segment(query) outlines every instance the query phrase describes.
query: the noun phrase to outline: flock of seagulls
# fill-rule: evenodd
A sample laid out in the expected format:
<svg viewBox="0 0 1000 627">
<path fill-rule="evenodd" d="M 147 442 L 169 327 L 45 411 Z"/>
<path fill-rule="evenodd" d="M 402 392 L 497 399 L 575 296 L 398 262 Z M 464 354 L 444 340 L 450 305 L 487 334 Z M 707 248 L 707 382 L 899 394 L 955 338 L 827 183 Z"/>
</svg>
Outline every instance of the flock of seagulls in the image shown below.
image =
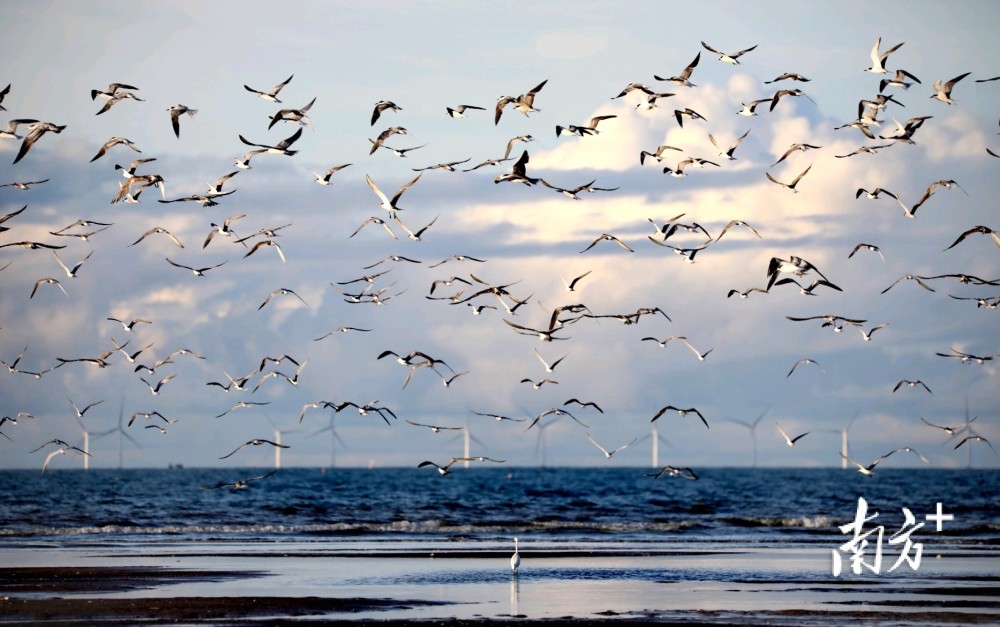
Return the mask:
<svg viewBox="0 0 1000 627">
<path fill-rule="evenodd" d="M 441 213 L 425 222 L 401 204 L 404 194 L 412 189 L 407 198 L 419 193 L 423 177 L 443 176 L 431 171 L 467 173 L 489 167 L 501 172 L 492 177 L 494 184 L 515 183 L 526 188 L 549 189 L 576 203 L 593 193 L 613 194 L 623 186 L 598 187 L 592 176 L 588 182 L 564 186 L 546 179 L 550 172 L 528 173 L 532 166 L 529 151 L 535 137 L 524 133 L 508 140 L 502 157 L 487 159 L 466 169 L 471 157 L 409 168 L 417 173 L 407 180 L 390 182 L 376 174 L 385 189 L 397 188 L 391 197 L 384 192 L 370 173 L 378 159 L 391 158 L 417 159 L 415 152 L 429 144 L 401 147 L 396 143 L 411 134 L 404 126 L 390 125 L 368 141 L 368 153 L 352 161 L 310 171 L 319 186 L 336 187 L 339 182 L 359 181 L 362 175 L 373 196 L 369 210 L 377 214 L 363 219 L 353 232 L 328 235 L 333 239 L 363 241 L 360 245 L 376 248 L 378 239 L 393 246 L 406 240 L 416 243 L 405 254 L 391 254 L 362 268 L 358 277 L 328 283 L 348 305 L 392 306 L 391 301 L 409 291 L 425 290 L 424 299 L 437 302 L 434 307 L 464 305 L 496 329 L 508 329 L 515 334 L 535 338 L 543 348 L 553 343 L 574 343 L 571 333 L 609 320 L 627 327 L 638 326 L 667 328 L 673 321 L 665 309 L 672 301 L 652 293 L 648 306 L 615 310 L 614 298 L 595 298 L 600 264 L 581 272 L 574 271 L 561 280 L 571 301 L 546 305 L 524 285 L 534 282 L 528 277 L 509 277 L 502 281 L 481 278 L 492 272 L 487 259 L 463 253 L 433 263 L 416 252 L 425 240 L 433 237 Z M 165 387 L 176 379 L 188 386 L 219 388 L 219 394 L 239 394 L 262 399 L 265 383 L 268 392 L 285 383 L 294 390 L 305 380 L 315 381 L 322 376 L 315 368 L 306 371 L 309 355 L 262 356 L 259 365 L 243 376 L 234 376 L 212 359 L 187 348 L 180 349 L 158 360 L 149 356 L 157 342 L 137 340 L 156 325 L 156 311 L 141 311 L 137 308 L 128 314 L 102 315 L 103 323 L 111 322 L 128 339 L 121 341 L 112 334 L 108 344 L 99 340 L 98 356 L 71 357 L 30 353 L 27 345 L 13 360 L 3 362 L 8 371 L 7 386 L 20 375 L 30 375 L 35 380 L 60 376 L 54 371 L 91 365 L 101 370 L 110 367 L 133 370 L 135 380 L 144 384 L 152 398 L 181 392 L 179 383 Z M 587 388 L 559 382 L 559 375 L 575 357 L 573 349 L 548 358 L 536 348 L 526 354 L 533 353 L 544 374 L 537 376 L 522 364 L 511 365 L 512 369 L 525 368 L 510 380 L 546 400 L 570 387 L 568 400 L 535 413 L 526 410 L 523 417 L 512 417 L 489 409 L 490 404 L 499 404 L 500 398 L 483 397 L 481 406 L 470 408 L 464 416 L 441 416 L 431 421 L 404 418 L 407 409 L 381 404 L 379 400 L 309 399 L 302 405 L 298 422 L 303 423 L 309 410 L 325 409 L 333 416 L 351 407 L 360 416 L 378 416 L 387 427 L 398 428 L 400 422 L 434 434 L 468 429 L 459 423 L 470 415 L 488 417 L 517 429 L 517 423 L 529 423 L 523 430 L 540 432 L 560 419 L 568 419 L 603 458 L 608 459 L 641 441 L 640 433 L 621 437 L 625 443 L 611 449 L 597 439 L 586 422 L 604 415 L 608 402 L 583 396 Z M 138 153 L 144 155 L 125 166 L 114 164 L 117 191 L 109 203 L 152 204 L 141 193 L 150 187 L 159 189 L 158 204 L 168 213 L 172 203 L 195 203 L 205 210 L 239 202 L 234 195 L 240 182 L 252 176 L 259 159 L 298 159 L 304 128 L 313 126 L 309 112 L 316 101 L 315 97 L 300 109 L 283 108 L 268 116 L 269 126 L 252 130 L 262 134 L 280 123 L 296 126 L 294 132 L 280 140 L 251 141 L 242 133 L 233 138 L 251 149 L 235 159 L 234 169 L 212 180 L 202 192 L 168 198 L 164 175 L 146 171 L 155 168 L 159 159 L 124 136 L 115 136 L 99 146 L 90 162 L 95 167 L 106 167 L 110 155 Z M 33 210 L 29 195 L 27 204 L 0 217 L 0 252 L 7 260 L 0 268 L 0 281 L 6 298 L 18 299 L 17 286 L 29 278 L 17 266 L 30 266 L 23 256 L 42 250 L 65 275 L 65 283 L 52 276 L 32 277 L 26 283 L 32 286 L 25 299 L 36 302 L 48 299 L 41 307 L 62 308 L 65 304 L 51 299 L 56 289 L 64 299 L 75 297 L 65 287 L 86 275 L 104 252 L 100 243 L 104 232 L 115 227 L 114 222 L 78 219 L 67 226 L 48 224 L 45 230 L 52 239 L 43 242 L 28 233 L 29 219 L 42 223 L 48 218 Z M 199 249 L 158 223 L 128 237 L 126 248 L 138 246 L 168 249 L 180 262 L 163 253 L 165 264 L 196 276 L 195 290 L 211 284 L 214 278 L 252 260 L 264 264 L 263 256 L 273 254 L 273 263 L 292 264 L 281 244 L 291 251 L 295 236 L 285 237 L 284 228 L 294 232 L 293 223 L 263 227 L 248 236 L 241 226 L 261 217 L 248 209 L 233 214 L 217 223 L 212 221 Z M 857 118 L 838 128 L 859 130 L 866 138 L 884 143 L 864 145 L 849 153 L 832 155 L 839 159 L 879 157 L 885 151 L 910 150 L 916 133 L 940 114 L 913 117 L 904 123 L 896 122 L 894 132 L 882 132 L 885 117 L 914 102 L 906 97 L 922 82 L 909 70 L 889 67 L 902 43 L 883 49 L 880 37 L 871 50 L 871 66 L 864 71 L 880 77 L 877 95 L 862 94 L 857 109 Z M 597 255 L 659 253 L 664 247 L 692 264 L 715 251 L 726 233 L 732 232 L 726 243 L 741 237 L 765 242 L 767 238 L 767 219 L 763 216 L 753 225 L 739 217 L 724 216 L 728 222 L 722 227 L 706 226 L 687 218 L 687 211 L 663 222 L 649 218 L 655 230 L 644 238 L 657 246 L 643 250 L 631 242 L 631 236 L 602 232 L 576 251 L 577 260 L 590 259 Z M 696 126 L 716 151 L 716 162 L 691 153 L 690 149 L 664 144 L 639 152 L 639 167 L 655 162 L 664 176 L 663 185 L 672 185 L 668 178 L 683 179 L 700 169 L 698 176 L 711 176 L 711 171 L 723 171 L 740 158 L 736 155 L 745 140 L 754 138 L 750 127 L 730 141 L 721 139 L 717 131 L 707 132 L 713 123 L 696 109 L 697 103 L 673 109 L 673 114 L 664 116 L 663 124 L 691 131 Z M 762 284 L 720 291 L 720 296 L 761 299 L 775 291 L 797 288 L 799 293 L 817 301 L 847 291 L 830 280 L 815 264 L 794 251 L 782 256 L 773 256 L 761 270 Z M 397 364 L 405 369 L 401 390 L 425 384 L 424 379 L 439 380 L 445 389 L 464 384 L 462 377 L 476 372 L 476 365 L 459 364 L 451 355 L 432 355 L 431 349 L 409 348 L 398 351 L 357 349 L 357 367 L 379 372 L 386 357 L 394 357 Z M 677 76 L 652 78 L 670 85 L 677 93 L 662 92 L 642 82 L 631 82 L 610 100 L 635 101 L 635 109 L 648 113 L 673 97 L 680 103 L 685 96 L 699 93 L 692 80 L 701 59 L 702 50 Z M 33 146 L 48 134 L 60 135 L 67 126 L 30 118 L 12 118 L 0 134 L 0 141 L 22 141 L 12 164 L 35 160 L 37 166 L 44 164 L 45 155 Z M 790 144 L 764 172 L 762 178 L 797 195 L 811 180 L 806 178 L 818 163 L 797 163 L 792 166 L 793 177 L 769 171 L 785 161 L 799 161 L 807 152 L 824 150 L 804 136 L 801 143 Z M 925 275 L 908 273 L 880 292 L 884 294 L 900 283 L 912 281 L 928 292 L 937 292 L 932 283 L 949 278 L 984 289 L 984 295 L 973 297 L 949 295 L 954 300 L 975 300 L 979 309 L 995 310 L 1000 301 L 997 291 L 986 294 L 985 289 L 1000 286 L 1000 277 L 986 278 L 955 274 Z M 531 124 L 541 109 L 534 106 L 544 98 L 548 78 L 518 96 L 500 96 L 493 106 L 493 127 L 500 127 L 505 110 L 520 112 L 525 120 L 503 120 L 503 124 Z M 594 136 L 615 134 L 624 114 L 599 113 L 582 124 L 555 125 L 556 142 L 590 142 Z M 876 201 L 883 197 L 892 198 L 902 209 L 905 218 L 915 219 L 917 210 L 939 190 L 963 189 L 952 178 L 932 182 L 914 205 L 907 205 L 897 194 L 880 187 L 850 187 L 845 194 Z M 710 430 L 710 419 L 698 408 L 682 401 L 680 405 L 656 401 L 660 409 L 650 409 L 648 421 L 672 430 L 694 418 Z M 871 323 L 866 319 L 830 314 L 784 317 L 796 322 L 816 321 L 837 334 L 847 327 L 857 327 L 865 342 L 872 342 L 875 331 L 889 327 L 890 321 Z M 144 103 L 139 87 L 115 81 L 103 89 L 92 89 L 91 100 L 104 102 L 96 114 L 113 118 L 120 111 L 115 106 L 127 100 Z M 800 88 L 784 88 L 734 108 L 733 113 L 750 118 L 774 112 L 782 100 L 801 98 L 816 103 Z M 718 345 L 703 351 L 687 335 L 652 332 L 635 341 L 637 346 L 649 341 L 670 352 L 671 343 L 684 344 L 698 362 L 711 362 L 722 349 Z M 970 419 L 963 425 L 942 427 L 920 416 L 923 426 L 943 431 L 948 437 L 958 440 L 953 449 L 984 444 L 992 451 L 992 445 L 976 431 Z M 293 288 L 269 286 L 256 310 L 309 306 L 308 301 Z M 176 422 L 193 418 L 166 418 L 167 405 L 157 405 L 157 409 L 142 408 L 132 413 L 127 425 L 117 429 L 129 429 L 138 418 L 159 420 L 143 426 L 169 437 Z M 66 442 L 73 438 L 67 433 L 60 434 L 30 453 L 44 453 L 41 465 L 43 473 L 55 458 L 70 453 L 91 457 L 90 452 Z M 407 266 L 433 270 L 449 262 L 455 269 L 449 276 L 437 275 L 424 285 L 397 285 L 398 267 Z M 953 94 L 970 85 L 960 82 L 972 73 L 966 71 L 949 80 L 936 80 L 930 98 L 953 109 L 962 106 Z M 480 117 L 488 128 L 488 112 L 490 103 L 446 105 L 443 112 L 459 124 L 475 124 Z M 443 462 L 425 460 L 415 465 L 419 468 L 433 468 L 444 477 L 457 464 L 485 463 L 504 464 L 506 459 L 466 453 Z M 373 321 L 372 328 L 342 325 L 319 337 L 308 338 L 312 344 L 340 334 L 371 334 L 369 342 L 392 337 L 391 329 L 375 332 L 375 317 L 365 317 Z M 182 141 L 181 124 L 196 124 L 197 109 L 179 103 L 167 109 L 170 127 L 176 139 Z M 840 456 L 864 475 L 872 476 L 876 467 L 897 452 L 910 452 L 929 465 L 930 460 L 904 444 L 866 464 L 859 463 L 842 450 Z M 976 225 L 963 231 L 940 253 L 944 254 L 978 235 L 988 235 L 990 241 L 1000 249 L 1000 235 L 990 226 Z M 406 115 L 407 110 L 388 99 L 374 103 L 368 126 Z M 715 55 L 718 61 L 735 66 L 744 64 L 759 47 L 755 45 L 727 53 L 701 42 L 702 49 Z M 881 263 L 887 263 L 882 247 L 875 243 L 858 242 L 844 256 L 854 263 L 868 262 L 876 253 Z M 267 103 L 282 104 L 281 95 L 294 81 L 294 74 L 269 89 L 259 89 L 244 83 L 244 89 Z M 218 456 L 219 460 L 229 459 L 248 447 L 291 448 L 292 444 L 261 437 L 253 437 Z M 268 406 L 270 401 L 251 401 L 244 398 L 220 412 L 223 407 L 206 409 L 206 415 L 222 420 L 235 412 Z M 47 179 L 14 181 L 0 186 L 0 194 L 25 194 L 59 176 L 55 170 Z M 936 355 L 956 359 L 965 364 L 987 364 L 995 356 L 970 353 L 952 346 Z M 215 380 L 199 380 L 196 374 L 179 363 L 184 356 L 217 366 Z M 650 476 L 698 480 L 697 472 L 686 466 L 666 465 Z M 0 417 L 0 427 L 17 425 L 24 420 L 41 420 L 22 408 L 4 404 L 4 410 L 16 415 Z M 815 430 L 787 431 L 775 421 L 777 437 L 791 448 Z M 244 489 L 252 482 L 266 480 L 273 472 L 208 487 L 204 489 Z M 795 72 L 784 72 L 762 83 L 808 83 L 813 80 Z M 902 378 L 890 392 L 919 388 L 930 394 L 931 390 L 923 380 Z M 784 378 L 789 380 L 801 366 L 814 366 L 821 377 L 828 372 L 813 359 L 806 357 L 795 362 Z M 107 400 L 102 398 L 80 407 L 70 400 L 82 430 L 87 412 Z M 16 106 L 17 91 L 9 86 L 0 93 L 0 97 L 7 106 Z M 5 334 L 16 335 L 20 320 L 4 320 L 0 326 Z M 28 371 L 20 366 L 26 354 L 42 368 Z M 94 246 L 88 251 L 69 248 L 71 238 Z M 0 432 L 9 441 L 5 446 L 17 445 L 14 429 Z M 520 561 L 515 537 L 515 552 L 510 564 L 516 575 Z M 47 150 L 56 150 L 56 139 L 48 138 L 43 144 Z M 162 281 L 174 282 L 173 274 L 173 270 L 163 272 Z M 211 248 L 220 255 L 209 260 L 202 255 Z M 584 420 L 565 409 L 571 404 Z M 484 185 L 484 193 L 500 188 Z M 167 213 L 151 213 L 150 221 Z M 987 246 L 986 255 L 998 254 Z M 587 305 L 580 300 L 586 294 Z"/>
</svg>

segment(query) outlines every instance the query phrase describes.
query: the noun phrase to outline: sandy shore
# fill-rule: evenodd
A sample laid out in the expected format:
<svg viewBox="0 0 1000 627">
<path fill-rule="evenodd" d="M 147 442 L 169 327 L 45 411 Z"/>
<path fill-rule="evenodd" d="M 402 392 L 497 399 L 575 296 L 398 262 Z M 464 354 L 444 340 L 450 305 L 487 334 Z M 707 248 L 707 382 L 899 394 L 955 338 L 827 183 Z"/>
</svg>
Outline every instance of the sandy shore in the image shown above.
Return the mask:
<svg viewBox="0 0 1000 627">
<path fill-rule="evenodd" d="M 658 556 L 525 553 L 523 572 L 515 580 L 493 556 L 414 555 L 368 557 L 255 548 L 249 553 L 214 552 L 201 547 L 189 552 L 142 554 L 73 549 L 0 551 L 0 582 L 0 624 L 78 623 L 83 624 L 256 624 L 300 620 L 315 624 L 355 624 L 359 622 L 412 622 L 459 625 L 493 622 L 554 625 L 584 622 L 691 624 L 851 625 L 860 624 L 1000 624 L 1000 584 L 988 555 L 952 556 L 930 563 L 926 572 L 903 578 L 835 578 L 814 572 L 824 562 L 793 552 L 670 552 Z"/>
</svg>

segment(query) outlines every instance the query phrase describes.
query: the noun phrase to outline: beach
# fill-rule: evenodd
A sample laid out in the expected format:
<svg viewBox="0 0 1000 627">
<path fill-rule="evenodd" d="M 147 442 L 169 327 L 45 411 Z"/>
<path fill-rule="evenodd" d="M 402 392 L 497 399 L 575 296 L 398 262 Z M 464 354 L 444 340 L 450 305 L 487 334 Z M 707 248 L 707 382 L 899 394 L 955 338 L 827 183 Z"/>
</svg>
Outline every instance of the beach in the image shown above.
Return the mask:
<svg viewBox="0 0 1000 627">
<path fill-rule="evenodd" d="M 576 548 L 549 542 L 537 549 L 521 545 L 522 567 L 515 578 L 509 570 L 509 551 L 481 543 L 409 542 L 348 543 L 343 548 L 311 543 L 169 543 L 165 553 L 150 545 L 125 548 L 98 544 L 68 548 L 29 547 L 0 551 L 0 623 L 33 625 L 41 622 L 237 624 L 300 620 L 324 624 L 384 621 L 446 622 L 453 624 L 499 621 L 514 623 L 611 622 L 656 622 L 662 624 L 768 624 L 791 625 L 867 624 L 995 624 L 1000 622 L 1000 584 L 993 552 L 960 550 L 926 556 L 917 571 L 905 567 L 893 573 L 831 576 L 829 552 L 807 549 L 682 549 L 652 545 L 639 550 L 599 544 Z"/>
</svg>

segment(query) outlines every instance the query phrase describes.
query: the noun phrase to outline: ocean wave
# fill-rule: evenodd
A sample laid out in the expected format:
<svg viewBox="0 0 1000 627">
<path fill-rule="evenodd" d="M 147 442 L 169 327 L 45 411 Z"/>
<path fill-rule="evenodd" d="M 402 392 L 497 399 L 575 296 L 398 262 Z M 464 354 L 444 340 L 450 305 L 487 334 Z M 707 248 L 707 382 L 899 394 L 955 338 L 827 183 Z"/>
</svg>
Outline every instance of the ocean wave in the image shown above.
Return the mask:
<svg viewBox="0 0 1000 627">
<path fill-rule="evenodd" d="M 506 521 L 503 525 L 475 524 L 455 524 L 436 519 L 419 521 L 400 520 L 376 524 L 365 523 L 277 524 L 221 524 L 145 526 L 117 524 L 71 527 L 57 527 L 45 526 L 0 528 L 0 538 L 62 537 L 67 536 L 104 536 L 108 537 L 169 535 L 178 536 L 245 536 L 250 535 L 273 536 L 328 536 L 370 534 L 431 535 L 462 535 L 491 534 L 501 529 L 506 532 L 513 528 L 550 533 L 582 533 L 605 534 L 628 533 L 663 533 L 678 532 L 699 527 L 701 523 L 694 521 L 643 523 L 596 523 L 553 521 L 531 521 L 512 524 Z"/>
<path fill-rule="evenodd" d="M 781 529 L 816 530 L 829 531 L 845 522 L 841 520 L 835 520 L 832 516 L 822 515 L 813 516 L 792 516 L 732 517 L 725 517 L 721 521 L 731 526 L 752 528 L 756 527 L 777 528 Z"/>
</svg>

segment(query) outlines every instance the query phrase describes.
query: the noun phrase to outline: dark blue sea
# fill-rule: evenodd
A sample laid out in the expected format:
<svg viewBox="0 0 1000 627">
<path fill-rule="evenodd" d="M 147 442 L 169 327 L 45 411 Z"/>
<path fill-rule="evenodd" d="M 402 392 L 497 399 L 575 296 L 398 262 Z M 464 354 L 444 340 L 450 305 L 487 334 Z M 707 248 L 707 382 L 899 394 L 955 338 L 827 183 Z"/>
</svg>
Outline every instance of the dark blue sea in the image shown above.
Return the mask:
<svg viewBox="0 0 1000 627">
<path fill-rule="evenodd" d="M 642 468 L 455 468 L 445 477 L 430 469 L 352 469 L 286 468 L 237 490 L 216 486 L 266 474 L 270 469 L 167 469 L 3 471 L 0 495 L 0 546 L 56 546 L 92 543 L 228 543 L 390 541 L 487 543 L 517 535 L 536 543 L 640 548 L 645 545 L 725 547 L 834 547 L 845 539 L 838 527 L 854 520 L 860 496 L 868 502 L 869 514 L 880 513 L 869 525 L 884 525 L 889 534 L 903 527 L 905 507 L 925 526 L 914 533 L 925 543 L 985 548 L 1000 545 L 1000 470 L 883 469 L 872 478 L 841 469 L 699 469 L 697 481 L 665 476 L 654 479 Z M 938 511 L 954 517 L 941 523 L 941 531 L 925 517 Z"/>
</svg>

